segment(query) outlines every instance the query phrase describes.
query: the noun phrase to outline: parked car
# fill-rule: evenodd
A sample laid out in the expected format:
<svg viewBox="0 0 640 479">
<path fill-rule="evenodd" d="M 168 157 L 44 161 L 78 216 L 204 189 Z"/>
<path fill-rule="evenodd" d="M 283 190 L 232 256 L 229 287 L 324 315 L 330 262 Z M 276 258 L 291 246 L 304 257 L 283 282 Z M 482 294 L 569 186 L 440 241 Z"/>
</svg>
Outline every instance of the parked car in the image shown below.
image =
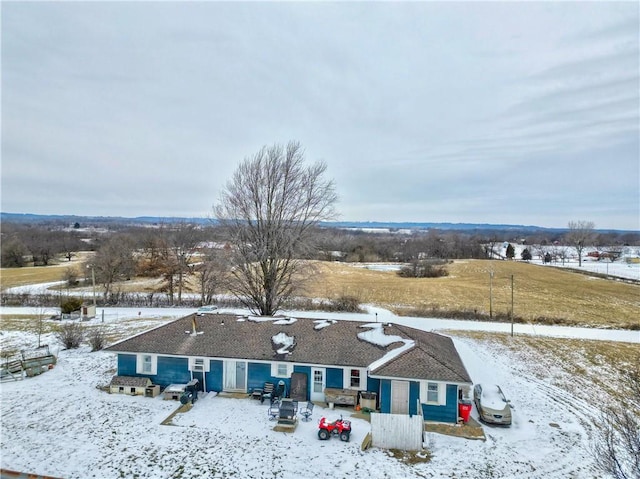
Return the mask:
<svg viewBox="0 0 640 479">
<path fill-rule="evenodd" d="M 215 312 L 218 308 L 214 305 L 207 305 L 199 308 L 198 309 L 196 313 L 199 316 L 205 314 L 211 314 Z"/>
<path fill-rule="evenodd" d="M 511 425 L 512 421 L 512 407 L 509 400 L 505 396 L 499 385 L 487 385 L 477 384 L 474 388 L 474 400 L 480 418 L 483 422 L 501 425 Z"/>
</svg>

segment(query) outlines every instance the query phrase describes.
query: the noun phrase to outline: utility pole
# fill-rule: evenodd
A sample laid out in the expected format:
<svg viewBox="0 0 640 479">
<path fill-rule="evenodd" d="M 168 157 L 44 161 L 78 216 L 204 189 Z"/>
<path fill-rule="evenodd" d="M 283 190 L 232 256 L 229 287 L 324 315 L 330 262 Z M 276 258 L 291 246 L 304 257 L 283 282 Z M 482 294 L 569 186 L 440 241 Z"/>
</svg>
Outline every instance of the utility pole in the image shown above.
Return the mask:
<svg viewBox="0 0 640 479">
<path fill-rule="evenodd" d="M 94 266 L 91 266 L 92 276 L 92 285 L 93 303 L 94 308 L 96 305 L 96 299 L 95 280 L 95 273 Z"/>
<path fill-rule="evenodd" d="M 510 313 L 511 319 L 511 335 L 513 338 L 514 332 L 514 276 L 512 273 L 511 278 L 511 309 Z"/>
<path fill-rule="evenodd" d="M 493 316 L 492 299 L 492 281 L 494 273 L 492 269 L 489 273 L 490 283 L 490 318 L 491 320 Z"/>
</svg>

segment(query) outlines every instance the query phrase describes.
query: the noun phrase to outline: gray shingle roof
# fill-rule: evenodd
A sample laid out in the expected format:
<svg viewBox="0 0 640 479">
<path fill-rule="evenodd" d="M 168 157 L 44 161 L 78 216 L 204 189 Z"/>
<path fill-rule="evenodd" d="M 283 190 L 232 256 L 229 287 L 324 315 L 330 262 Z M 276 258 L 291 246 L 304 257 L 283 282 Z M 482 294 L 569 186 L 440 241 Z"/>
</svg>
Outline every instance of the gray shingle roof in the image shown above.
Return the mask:
<svg viewBox="0 0 640 479">
<path fill-rule="evenodd" d="M 145 377 L 123 376 L 117 376 L 117 375 L 112 378 L 110 385 L 113 386 L 118 387 L 122 386 L 127 387 L 146 387 L 151 384 L 151 380 Z"/>
<path fill-rule="evenodd" d="M 468 373 L 451 339 L 447 337 L 402 326 L 395 326 L 395 329 L 412 338 L 416 342 L 414 347 L 394 360 L 382 366 L 370 373 L 375 376 L 400 377 L 415 379 L 427 379 L 467 383 L 472 382 Z"/>
<path fill-rule="evenodd" d="M 235 315 L 224 314 L 198 316 L 190 315 L 118 343 L 106 349 L 111 352 L 164 354 L 168 355 L 273 361 L 276 360 L 307 364 L 365 367 L 384 356 L 388 352 L 404 345 L 401 341 L 384 347 L 359 339 L 356 334 L 365 330 L 362 322 L 340 320 L 320 329 L 314 329 L 318 320 L 299 319 L 291 324 L 274 324 L 276 320 L 255 322 Z M 416 341 L 415 347 L 372 372 L 376 375 L 403 378 L 428 379 L 461 382 L 471 382 L 451 339 L 437 334 L 395 325 L 384 325 L 385 334 L 398 336 Z M 277 354 L 280 345 L 274 345 L 272 340 L 279 332 L 295 338 L 295 344 L 285 357 Z M 195 318 L 198 335 L 192 335 L 192 322 Z"/>
</svg>

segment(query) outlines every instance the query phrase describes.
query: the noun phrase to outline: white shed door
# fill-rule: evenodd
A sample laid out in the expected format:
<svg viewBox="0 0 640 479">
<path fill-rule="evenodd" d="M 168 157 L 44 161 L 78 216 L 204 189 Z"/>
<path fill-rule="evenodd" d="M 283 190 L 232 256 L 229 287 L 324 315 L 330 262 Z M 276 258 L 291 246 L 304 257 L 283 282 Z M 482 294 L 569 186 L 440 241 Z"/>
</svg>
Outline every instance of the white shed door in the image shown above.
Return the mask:
<svg viewBox="0 0 640 479">
<path fill-rule="evenodd" d="M 391 414 L 408 414 L 409 410 L 409 382 L 392 380 L 391 383 Z"/>
</svg>

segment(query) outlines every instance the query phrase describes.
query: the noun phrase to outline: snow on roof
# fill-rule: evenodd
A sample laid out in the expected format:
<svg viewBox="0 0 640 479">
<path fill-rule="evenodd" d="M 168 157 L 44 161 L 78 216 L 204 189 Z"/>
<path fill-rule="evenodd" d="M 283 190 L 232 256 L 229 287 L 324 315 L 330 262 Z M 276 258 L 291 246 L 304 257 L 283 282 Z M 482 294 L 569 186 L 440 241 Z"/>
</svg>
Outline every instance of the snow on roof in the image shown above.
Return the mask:
<svg viewBox="0 0 640 479">
<path fill-rule="evenodd" d="M 381 358 L 371 363 L 368 367 L 369 371 L 374 371 L 391 361 L 405 352 L 411 350 L 415 345 L 415 341 L 411 340 L 403 339 L 404 345 L 398 348 L 393 349 L 387 353 Z"/>
<path fill-rule="evenodd" d="M 415 346 L 415 341 L 395 335 L 385 335 L 382 323 L 368 323 L 360 326 L 363 328 L 370 328 L 368 331 L 362 332 L 357 335 L 359 339 L 366 341 L 379 346 L 385 347 L 396 342 L 403 342 L 405 345 L 387 352 L 384 356 L 373 362 L 368 367 L 369 371 L 374 371 L 409 350 Z"/>
<path fill-rule="evenodd" d="M 358 338 L 378 346 L 385 347 L 395 342 L 401 342 L 405 339 L 396 335 L 385 335 L 382 323 L 368 323 L 360 326 L 362 328 L 370 328 L 369 331 L 362 332 L 357 334 Z"/>
<path fill-rule="evenodd" d="M 284 318 L 274 322 L 273 324 L 278 325 L 290 325 L 296 322 L 297 320 L 297 318 Z"/>
<path fill-rule="evenodd" d="M 245 319 L 255 322 L 262 322 L 273 321 L 275 317 L 271 316 L 257 316 L 249 315 L 251 316 L 246 316 Z"/>
<path fill-rule="evenodd" d="M 337 322 L 336 320 L 328 321 L 330 320 L 316 320 L 313 322 L 317 324 L 314 326 L 314 330 L 320 330 L 333 324 Z"/>
<path fill-rule="evenodd" d="M 272 336 L 272 340 L 275 345 L 280 345 L 281 347 L 277 350 L 277 354 L 284 355 L 292 352 L 292 350 L 295 345 L 295 338 L 292 336 L 290 336 L 283 332 L 281 332 L 276 335 Z"/>
<path fill-rule="evenodd" d="M 254 322 L 268 322 L 273 321 L 273 324 L 280 325 L 289 325 L 295 323 L 298 318 L 280 316 L 276 317 L 272 316 L 261 316 L 247 315 L 245 316 L 239 316 L 237 321 L 241 322 L 246 320 Z"/>
</svg>

